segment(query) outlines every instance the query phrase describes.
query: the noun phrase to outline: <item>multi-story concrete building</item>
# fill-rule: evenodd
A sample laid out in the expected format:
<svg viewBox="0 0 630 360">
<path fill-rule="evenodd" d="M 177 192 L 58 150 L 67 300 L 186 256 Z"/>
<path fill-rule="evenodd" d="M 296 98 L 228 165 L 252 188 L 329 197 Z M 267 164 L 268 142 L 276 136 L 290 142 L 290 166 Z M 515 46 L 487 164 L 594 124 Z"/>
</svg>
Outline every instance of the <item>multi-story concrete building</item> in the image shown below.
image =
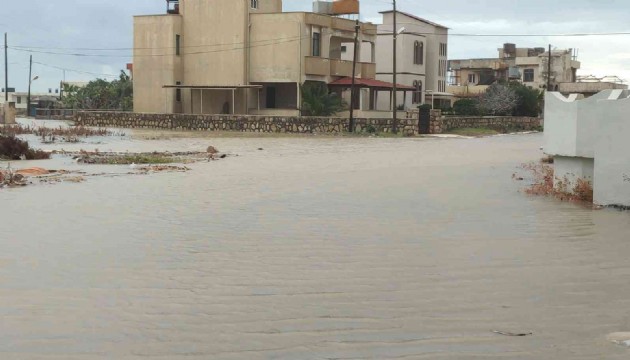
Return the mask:
<svg viewBox="0 0 630 360">
<path fill-rule="evenodd" d="M 576 82 L 576 72 L 581 67 L 572 49 L 566 50 L 552 50 L 551 55 L 543 48 L 518 48 L 513 44 L 508 43 L 498 50 L 499 58 L 486 58 L 472 59 L 450 60 L 448 64 L 450 74 L 449 85 L 449 91 L 456 93 L 474 93 L 477 86 L 487 86 L 499 81 L 518 81 L 532 88 L 543 89 L 547 87 L 549 58 L 551 58 L 551 77 L 550 82 L 554 90 L 558 89 L 559 84 Z"/>
<path fill-rule="evenodd" d="M 134 20 L 134 60 L 133 65 L 134 111 L 161 113 L 197 113 L 274 114 L 297 115 L 301 106 L 301 85 L 309 81 L 329 83 L 352 75 L 352 62 L 342 60 L 342 43 L 354 41 L 355 21 L 322 14 L 301 12 L 282 12 L 282 0 L 168 0 L 169 7 L 164 15 L 136 16 Z M 376 26 L 369 23 L 360 23 L 359 44 L 369 49 L 371 57 L 357 65 L 356 78 L 373 79 L 376 74 L 375 56 Z"/>
<path fill-rule="evenodd" d="M 398 96 L 398 105 L 403 105 L 407 108 L 413 108 L 428 101 L 433 101 L 437 103 L 444 101 L 450 102 L 451 95 L 446 92 L 447 78 L 448 29 L 444 26 L 404 12 L 397 11 L 397 30 L 393 26 L 394 11 L 383 11 L 382 24 L 378 24 L 378 38 L 376 47 L 377 79 L 388 82 L 393 82 L 393 34 L 397 31 L 397 82 L 415 88 L 412 96 Z M 381 108 L 387 106 L 385 98 L 378 103 Z"/>
</svg>

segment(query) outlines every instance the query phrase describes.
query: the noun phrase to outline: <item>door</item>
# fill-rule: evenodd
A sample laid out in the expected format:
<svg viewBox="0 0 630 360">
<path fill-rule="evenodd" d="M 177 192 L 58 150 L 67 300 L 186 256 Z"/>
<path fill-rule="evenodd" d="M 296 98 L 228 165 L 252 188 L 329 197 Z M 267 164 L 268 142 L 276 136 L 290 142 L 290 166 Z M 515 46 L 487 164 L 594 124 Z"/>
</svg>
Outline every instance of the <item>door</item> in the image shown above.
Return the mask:
<svg viewBox="0 0 630 360">
<path fill-rule="evenodd" d="M 271 109 L 277 108 L 276 107 L 276 88 L 274 87 L 267 87 L 266 92 L 266 108 Z"/>
<path fill-rule="evenodd" d="M 419 108 L 419 133 L 422 134 L 430 134 L 430 115 L 431 109 L 428 107 L 423 106 Z"/>
</svg>

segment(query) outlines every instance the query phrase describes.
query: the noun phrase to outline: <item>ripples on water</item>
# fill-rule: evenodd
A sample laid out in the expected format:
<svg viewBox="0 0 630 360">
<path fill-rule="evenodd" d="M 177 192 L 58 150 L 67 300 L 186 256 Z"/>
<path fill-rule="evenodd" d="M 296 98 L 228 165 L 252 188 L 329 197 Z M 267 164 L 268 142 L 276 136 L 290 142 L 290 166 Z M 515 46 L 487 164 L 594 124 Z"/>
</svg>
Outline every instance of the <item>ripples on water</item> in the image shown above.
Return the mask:
<svg viewBox="0 0 630 360">
<path fill-rule="evenodd" d="M 405 359 L 627 359 L 628 350 L 609 345 L 604 338 L 609 332 L 629 330 L 630 290 L 627 284 L 630 219 L 626 213 L 589 210 L 575 205 L 522 195 L 511 176 L 519 164 L 540 158 L 541 134 L 464 140 L 406 139 L 264 138 L 178 139 L 167 141 L 112 140 L 106 145 L 117 150 L 199 150 L 210 144 L 241 156 L 218 162 L 194 164 L 192 173 L 159 174 L 142 177 L 92 178 L 84 184 L 64 184 L 0 191 L 0 354 L 3 359 Z M 510 338 L 490 333 L 494 330 L 535 332 L 531 338 Z"/>
</svg>

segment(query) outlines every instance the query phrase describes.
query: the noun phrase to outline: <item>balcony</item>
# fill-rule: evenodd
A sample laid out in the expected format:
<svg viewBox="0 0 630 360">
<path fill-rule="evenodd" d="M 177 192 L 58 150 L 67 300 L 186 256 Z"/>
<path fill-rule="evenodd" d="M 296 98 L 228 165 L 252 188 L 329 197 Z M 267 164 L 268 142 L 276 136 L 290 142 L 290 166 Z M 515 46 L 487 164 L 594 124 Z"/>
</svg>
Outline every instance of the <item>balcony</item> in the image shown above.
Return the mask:
<svg viewBox="0 0 630 360">
<path fill-rule="evenodd" d="M 352 71 L 353 61 L 347 61 L 335 59 L 330 59 L 330 76 L 351 77 L 352 75 Z M 360 68 L 361 67 L 357 66 L 357 75 L 360 71 Z"/>
<path fill-rule="evenodd" d="M 330 71 L 331 66 L 330 64 L 330 60 L 326 58 L 306 56 L 305 61 L 305 73 L 309 75 L 330 76 Z"/>
<path fill-rule="evenodd" d="M 374 63 L 360 63 L 361 65 L 361 78 L 368 79 L 375 79 L 376 77 L 376 64 Z"/>
<path fill-rule="evenodd" d="M 305 66 L 305 74 L 310 75 L 344 77 L 352 77 L 352 61 L 348 61 L 336 59 L 332 59 L 317 57 L 306 57 Z M 357 77 L 372 79 L 375 78 L 376 72 L 376 63 L 365 63 L 357 62 L 356 73 Z"/>
</svg>

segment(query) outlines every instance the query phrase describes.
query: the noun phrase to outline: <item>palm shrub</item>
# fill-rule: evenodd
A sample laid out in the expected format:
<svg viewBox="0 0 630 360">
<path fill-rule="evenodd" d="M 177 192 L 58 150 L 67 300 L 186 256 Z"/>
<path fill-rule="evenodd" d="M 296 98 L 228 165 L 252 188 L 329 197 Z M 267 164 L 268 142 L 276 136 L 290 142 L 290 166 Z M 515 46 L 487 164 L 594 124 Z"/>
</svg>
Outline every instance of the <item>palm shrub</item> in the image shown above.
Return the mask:
<svg viewBox="0 0 630 360">
<path fill-rule="evenodd" d="M 302 98 L 302 106 L 301 111 L 303 116 L 331 116 L 345 109 L 345 104 L 338 94 L 329 92 L 327 85 L 325 83 L 317 82 L 307 82 L 301 86 Z"/>
</svg>

